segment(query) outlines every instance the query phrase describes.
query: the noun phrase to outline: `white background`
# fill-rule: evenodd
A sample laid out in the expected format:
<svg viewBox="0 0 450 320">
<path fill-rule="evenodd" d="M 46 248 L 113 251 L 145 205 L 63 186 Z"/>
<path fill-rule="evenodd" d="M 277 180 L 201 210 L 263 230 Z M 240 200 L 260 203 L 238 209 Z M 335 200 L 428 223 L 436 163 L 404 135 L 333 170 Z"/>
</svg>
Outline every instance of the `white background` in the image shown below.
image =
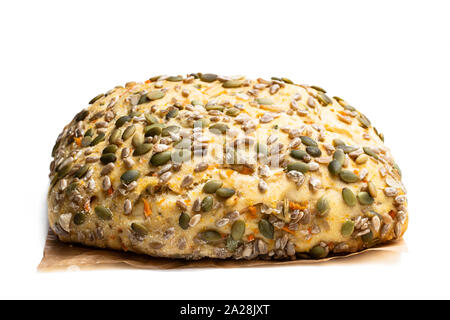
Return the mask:
<svg viewBox="0 0 450 320">
<path fill-rule="evenodd" d="M 216 299 L 403 298 L 450 298 L 449 202 L 450 194 L 449 134 L 450 8 L 446 1 L 224 1 L 43 1 L 2 1 L 0 5 L 0 54 L 1 108 L 0 135 L 1 143 L 0 298 L 73 298 Z M 48 273 L 37 273 L 36 268 L 42 255 L 46 229 L 46 197 L 51 148 L 62 127 L 97 94 L 128 81 L 143 81 L 156 74 L 184 74 L 193 72 L 211 72 L 227 75 L 243 74 L 252 77 L 286 76 L 299 83 L 316 84 L 327 89 L 330 95 L 339 95 L 366 114 L 383 133 L 402 170 L 409 197 L 410 225 L 405 237 L 408 253 L 355 258 L 346 262 L 281 268 L 184 270 L 174 271 L 112 270 Z"/>
</svg>

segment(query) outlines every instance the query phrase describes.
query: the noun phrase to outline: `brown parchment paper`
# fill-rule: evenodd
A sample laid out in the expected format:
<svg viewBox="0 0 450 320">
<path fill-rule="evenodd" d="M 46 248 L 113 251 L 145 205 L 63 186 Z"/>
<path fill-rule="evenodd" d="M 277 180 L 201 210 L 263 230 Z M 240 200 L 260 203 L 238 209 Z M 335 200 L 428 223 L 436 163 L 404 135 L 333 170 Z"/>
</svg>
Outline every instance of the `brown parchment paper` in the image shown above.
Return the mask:
<svg viewBox="0 0 450 320">
<path fill-rule="evenodd" d="M 309 259 L 285 260 L 277 261 L 272 260 L 268 261 L 264 260 L 237 260 L 205 259 L 193 261 L 189 261 L 177 259 L 159 258 L 127 252 L 116 251 L 107 249 L 100 249 L 88 247 L 76 244 L 67 244 L 58 240 L 51 230 L 49 230 L 45 245 L 43 257 L 38 267 L 38 271 L 62 271 L 89 270 L 103 268 L 129 268 L 152 269 L 209 268 L 265 267 L 284 266 L 315 264 L 338 262 L 339 263 L 376 263 L 389 264 L 396 263 L 400 258 L 401 254 L 407 251 L 406 245 L 403 239 L 389 242 L 385 244 L 358 252 L 344 255 L 337 255 L 318 260 Z"/>
</svg>

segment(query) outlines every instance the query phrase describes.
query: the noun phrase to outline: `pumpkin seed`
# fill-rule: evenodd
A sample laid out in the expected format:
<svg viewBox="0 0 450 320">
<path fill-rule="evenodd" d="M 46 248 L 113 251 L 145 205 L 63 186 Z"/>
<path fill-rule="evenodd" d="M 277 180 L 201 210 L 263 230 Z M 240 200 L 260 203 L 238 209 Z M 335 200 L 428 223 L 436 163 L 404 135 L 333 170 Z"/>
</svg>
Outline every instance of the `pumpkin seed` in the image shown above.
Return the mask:
<svg viewBox="0 0 450 320">
<path fill-rule="evenodd" d="M 159 124 L 153 124 L 144 128 L 145 136 L 145 137 L 152 136 L 161 135 L 164 125 L 157 123 Z"/>
<path fill-rule="evenodd" d="M 204 74 L 200 74 L 200 80 L 204 82 L 208 82 L 209 83 L 214 81 L 217 80 L 218 76 L 216 74 L 206 73 Z"/>
<path fill-rule="evenodd" d="M 229 128 L 226 124 L 220 123 L 216 123 L 209 127 L 209 129 L 212 133 L 219 134 L 225 134 Z"/>
<path fill-rule="evenodd" d="M 170 82 L 178 82 L 183 80 L 183 77 L 181 76 L 171 76 L 166 79 L 166 80 Z"/>
<path fill-rule="evenodd" d="M 378 131 L 374 126 L 373 128 L 375 132 L 384 143 L 384 134 L 380 132 L 378 132 Z"/>
<path fill-rule="evenodd" d="M 137 148 L 139 146 L 144 143 L 144 136 L 141 134 L 135 134 L 132 139 L 132 143 L 133 147 Z"/>
<path fill-rule="evenodd" d="M 330 205 L 328 200 L 325 195 L 324 195 L 320 197 L 316 204 L 316 208 L 320 216 L 325 216 L 328 212 L 330 209 Z"/>
<path fill-rule="evenodd" d="M 340 139 L 336 138 L 334 139 L 333 140 L 333 146 L 336 147 L 345 145 L 345 142 Z"/>
<path fill-rule="evenodd" d="M 138 105 L 142 104 L 147 103 L 150 101 L 147 96 L 144 95 L 140 97 L 138 103 L 137 103 Z"/>
<path fill-rule="evenodd" d="M 122 133 L 121 129 L 114 129 L 111 134 L 109 138 L 109 142 L 112 144 L 117 144 L 119 141 L 121 137 Z"/>
<path fill-rule="evenodd" d="M 359 192 L 357 196 L 358 200 L 361 205 L 369 205 L 373 203 L 374 201 L 374 200 L 368 192 Z"/>
<path fill-rule="evenodd" d="M 58 178 L 62 178 L 62 177 L 66 176 L 71 169 L 72 168 L 72 164 L 68 164 L 62 167 L 57 169 L 58 175 L 57 173 Z"/>
<path fill-rule="evenodd" d="M 90 146 L 94 146 L 96 145 L 105 139 L 105 133 L 102 132 L 100 133 L 96 136 L 97 137 L 93 139 L 90 145 Z"/>
<path fill-rule="evenodd" d="M 321 150 L 317 147 L 311 146 L 307 146 L 306 148 L 306 152 L 312 156 L 313 157 L 320 157 L 322 153 Z"/>
<path fill-rule="evenodd" d="M 115 123 L 116 128 L 118 128 L 122 126 L 127 122 L 131 120 L 131 117 L 126 115 L 125 116 L 121 116 Z"/>
<path fill-rule="evenodd" d="M 356 197 L 351 189 L 345 187 L 345 188 L 342 189 L 342 196 L 344 201 L 348 206 L 352 207 L 356 205 Z"/>
<path fill-rule="evenodd" d="M 230 252 L 234 252 L 237 248 L 238 247 L 240 242 L 235 240 L 230 236 L 229 236 L 226 241 L 226 247 Z"/>
<path fill-rule="evenodd" d="M 293 81 L 287 78 L 283 77 L 282 76 L 281 80 L 286 83 L 289 84 L 293 84 Z"/>
<path fill-rule="evenodd" d="M 112 144 L 113 145 L 109 145 L 103 149 L 102 154 L 113 153 L 115 153 L 117 151 L 118 147 L 116 145 Z"/>
<path fill-rule="evenodd" d="M 194 106 L 201 105 L 199 106 L 203 106 L 203 103 L 201 101 L 197 100 L 191 100 L 191 104 Z"/>
<path fill-rule="evenodd" d="M 292 157 L 296 159 L 305 161 L 305 159 L 307 159 L 309 157 L 306 151 L 298 149 L 294 150 L 291 150 L 290 155 Z"/>
<path fill-rule="evenodd" d="M 372 231 L 369 231 L 371 232 L 365 234 L 361 236 L 362 241 L 367 244 L 371 242 L 372 241 L 374 237 Z"/>
<path fill-rule="evenodd" d="M 330 104 L 332 104 L 332 100 L 324 93 L 322 92 L 318 92 L 317 97 L 319 101 L 322 105 L 326 106 Z"/>
<path fill-rule="evenodd" d="M 158 80 L 162 75 L 156 75 L 158 76 L 154 76 L 149 79 L 151 82 L 154 82 Z"/>
<path fill-rule="evenodd" d="M 171 158 L 171 153 L 170 151 L 166 151 L 164 152 L 156 153 L 151 157 L 150 162 L 153 166 L 158 166 L 166 164 Z"/>
<path fill-rule="evenodd" d="M 179 111 L 177 108 L 174 108 L 169 110 L 165 117 L 167 120 L 173 118 L 174 118 L 178 115 Z"/>
<path fill-rule="evenodd" d="M 203 199 L 201 203 L 201 209 L 203 212 L 207 212 L 211 210 L 213 206 L 214 201 L 212 196 L 209 195 L 204 198 Z"/>
<path fill-rule="evenodd" d="M 359 176 L 349 170 L 342 170 L 339 172 L 339 176 L 341 180 L 347 183 L 352 183 L 360 181 Z"/>
<path fill-rule="evenodd" d="M 98 218 L 102 220 L 111 220 L 113 215 L 112 216 L 112 212 L 108 208 L 101 206 L 96 206 L 95 208 L 95 212 Z"/>
<path fill-rule="evenodd" d="M 137 170 L 129 170 L 122 174 L 120 180 L 125 184 L 129 184 L 134 181 L 135 181 L 139 178 L 140 174 L 141 173 Z"/>
<path fill-rule="evenodd" d="M 74 216 L 73 221 L 75 225 L 81 225 L 86 221 L 87 215 L 85 213 L 81 212 L 74 214 Z"/>
<path fill-rule="evenodd" d="M 149 124 L 154 124 L 159 123 L 159 121 L 156 117 L 149 113 L 145 113 L 144 115 L 146 120 Z"/>
<path fill-rule="evenodd" d="M 272 224 L 267 220 L 265 219 L 261 219 L 258 224 L 259 231 L 264 237 L 269 239 L 273 239 L 274 235 L 274 228 Z"/>
<path fill-rule="evenodd" d="M 89 101 L 89 104 L 93 104 L 105 95 L 102 93 L 100 94 L 99 94 L 93 98 Z"/>
<path fill-rule="evenodd" d="M 327 93 L 325 92 L 327 91 L 322 88 L 318 86 L 313 85 L 309 87 L 323 93 Z"/>
<path fill-rule="evenodd" d="M 191 151 L 186 149 L 176 149 L 172 154 L 172 159 L 174 163 L 181 163 L 189 161 L 191 159 L 191 155 L 192 155 Z"/>
<path fill-rule="evenodd" d="M 259 105 L 271 105 L 275 102 L 269 97 L 264 97 L 262 98 L 257 98 L 256 101 Z"/>
<path fill-rule="evenodd" d="M 226 81 L 221 85 L 225 88 L 237 88 L 242 86 L 244 82 L 244 80 L 240 79 L 238 80 L 228 80 Z"/>
<path fill-rule="evenodd" d="M 365 115 L 361 114 L 360 115 L 357 119 L 362 127 L 365 128 L 369 128 L 371 124 L 369 120 Z"/>
<path fill-rule="evenodd" d="M 362 164 L 366 163 L 368 161 L 369 157 L 367 154 L 360 154 L 356 159 L 355 161 L 356 163 L 361 165 Z"/>
<path fill-rule="evenodd" d="M 337 148 L 343 151 L 343 152 L 347 154 L 352 152 L 358 150 L 358 147 L 352 146 L 343 145 L 339 145 L 338 147 L 337 145 Z"/>
<path fill-rule="evenodd" d="M 178 133 L 180 131 L 180 127 L 175 125 L 170 125 L 172 126 L 168 126 L 162 129 L 162 133 L 161 131 L 162 136 L 168 136 L 170 135 L 169 132 L 174 133 Z"/>
<path fill-rule="evenodd" d="M 164 97 L 165 95 L 164 91 L 156 90 L 155 91 L 151 91 L 151 92 L 147 94 L 147 98 L 152 101 L 158 100 Z"/>
<path fill-rule="evenodd" d="M 213 243 L 218 241 L 222 239 L 221 234 L 214 230 L 207 230 L 205 231 L 204 231 L 199 234 L 201 239 L 207 242 L 208 243 Z"/>
<path fill-rule="evenodd" d="M 84 137 L 83 137 L 81 141 L 81 145 L 82 147 L 86 147 L 90 146 L 91 142 L 92 144 L 93 138 L 90 136 L 86 136 Z"/>
<path fill-rule="evenodd" d="M 202 191 L 206 193 L 211 194 L 215 193 L 223 184 L 223 182 L 219 180 L 210 180 L 204 184 Z"/>
<path fill-rule="evenodd" d="M 85 165 L 83 166 L 77 170 L 74 174 L 75 177 L 80 179 L 86 174 L 90 167 L 88 166 L 90 165 Z"/>
<path fill-rule="evenodd" d="M 210 122 L 211 121 L 207 118 L 201 118 L 203 119 L 199 119 L 195 121 L 194 120 L 193 127 L 196 128 L 205 128 L 209 126 Z"/>
<path fill-rule="evenodd" d="M 94 134 L 94 129 L 92 128 L 90 128 L 85 132 L 84 137 L 89 137 L 87 136 L 92 137 Z"/>
<path fill-rule="evenodd" d="M 308 164 L 303 162 L 299 162 L 301 161 L 297 162 L 294 162 L 287 165 L 287 171 L 291 171 L 293 170 L 298 171 L 302 173 L 306 173 L 310 168 Z"/>
<path fill-rule="evenodd" d="M 328 165 L 328 169 L 330 173 L 330 174 L 334 175 L 338 175 L 341 170 L 342 166 L 342 164 L 337 160 L 332 160 Z"/>
<path fill-rule="evenodd" d="M 131 228 L 134 233 L 141 237 L 145 237 L 148 233 L 148 231 L 146 227 L 141 224 L 135 222 L 131 224 Z"/>
<path fill-rule="evenodd" d="M 352 106 L 348 104 L 341 104 L 341 105 L 344 109 L 352 112 L 357 111 L 355 110 L 357 109 Z"/>
<path fill-rule="evenodd" d="M 342 149 L 338 149 L 334 152 L 333 156 L 333 160 L 337 160 L 341 165 L 343 165 L 345 161 L 345 154 Z"/>
<path fill-rule="evenodd" d="M 379 160 L 379 158 L 377 154 L 369 147 L 363 147 L 364 152 L 368 155 L 373 157 L 378 160 Z"/>
<path fill-rule="evenodd" d="M 234 195 L 235 194 L 235 190 L 230 188 L 220 188 L 216 190 L 216 195 L 222 198 L 228 198 Z"/>
<path fill-rule="evenodd" d="M 375 185 L 372 181 L 369 181 L 367 185 L 368 192 L 372 198 L 376 198 L 377 194 L 377 189 Z"/>
<path fill-rule="evenodd" d="M 77 181 L 72 183 L 65 189 L 65 194 L 68 196 L 70 196 L 73 192 L 74 191 L 77 189 L 78 185 Z"/>
<path fill-rule="evenodd" d="M 245 222 L 242 220 L 238 220 L 234 222 L 231 229 L 231 238 L 236 241 L 240 240 L 244 234 L 245 232 L 245 227 L 246 229 Z"/>
<path fill-rule="evenodd" d="M 300 138 L 303 144 L 307 146 L 319 147 L 318 146 L 318 145 L 316 141 L 315 141 L 311 138 L 307 136 L 300 136 Z"/>
<path fill-rule="evenodd" d="M 133 156 L 139 156 L 143 155 L 147 153 L 151 150 L 153 145 L 151 144 L 145 143 L 141 143 L 143 144 L 138 145 L 135 149 L 133 153 Z"/>
<path fill-rule="evenodd" d="M 237 116 L 240 112 L 241 111 L 237 108 L 232 107 L 232 108 L 227 109 L 225 113 L 227 115 L 233 117 Z"/>
<path fill-rule="evenodd" d="M 82 111 L 78 113 L 75 117 L 75 121 L 81 121 L 85 120 L 85 118 L 89 115 L 89 111 L 87 110 L 82 110 Z"/>
<path fill-rule="evenodd" d="M 132 136 L 133 136 L 136 131 L 136 127 L 134 125 L 130 125 L 130 126 L 126 128 L 122 136 L 122 138 L 124 141 L 128 139 Z"/>
<path fill-rule="evenodd" d="M 347 237 L 351 236 L 354 230 L 354 223 L 352 220 L 348 220 L 344 222 L 341 228 L 341 232 L 342 236 Z"/>
<path fill-rule="evenodd" d="M 326 253 L 325 248 L 319 245 L 317 245 L 310 249 L 309 253 L 313 258 L 318 259 L 322 258 L 326 256 Z"/>
<path fill-rule="evenodd" d="M 105 165 L 111 162 L 115 162 L 117 158 L 115 154 L 111 153 L 106 153 L 108 154 L 104 154 L 100 157 L 100 161 Z"/>
<path fill-rule="evenodd" d="M 186 230 L 188 227 L 189 229 L 189 222 L 191 219 L 191 218 L 187 213 L 183 212 L 180 214 L 180 218 L 178 220 L 178 224 L 180 225 L 181 229 Z"/>
<path fill-rule="evenodd" d="M 223 112 L 222 111 L 226 108 L 222 105 L 214 104 L 209 104 L 205 106 L 205 108 L 207 111 L 216 110 Z"/>
</svg>

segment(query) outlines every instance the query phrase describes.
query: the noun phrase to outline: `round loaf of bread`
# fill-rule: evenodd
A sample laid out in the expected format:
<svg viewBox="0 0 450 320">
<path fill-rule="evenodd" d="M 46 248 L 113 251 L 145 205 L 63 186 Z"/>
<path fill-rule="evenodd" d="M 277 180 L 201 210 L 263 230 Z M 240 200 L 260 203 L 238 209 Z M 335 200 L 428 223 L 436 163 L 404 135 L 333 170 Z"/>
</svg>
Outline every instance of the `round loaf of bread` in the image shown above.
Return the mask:
<svg viewBox="0 0 450 320">
<path fill-rule="evenodd" d="M 156 76 L 144 82 L 131 82 L 95 97 L 64 129 L 53 147 L 48 198 L 49 225 L 61 241 L 135 252 L 161 257 L 196 259 L 202 258 L 263 259 L 323 258 L 328 255 L 355 252 L 402 236 L 408 225 L 406 193 L 401 181 L 401 172 L 383 141 L 383 137 L 363 114 L 339 97 L 330 98 L 321 87 L 295 84 L 286 78 L 248 80 L 244 77 L 224 77 L 213 74 L 196 73 L 185 76 Z"/>
</svg>

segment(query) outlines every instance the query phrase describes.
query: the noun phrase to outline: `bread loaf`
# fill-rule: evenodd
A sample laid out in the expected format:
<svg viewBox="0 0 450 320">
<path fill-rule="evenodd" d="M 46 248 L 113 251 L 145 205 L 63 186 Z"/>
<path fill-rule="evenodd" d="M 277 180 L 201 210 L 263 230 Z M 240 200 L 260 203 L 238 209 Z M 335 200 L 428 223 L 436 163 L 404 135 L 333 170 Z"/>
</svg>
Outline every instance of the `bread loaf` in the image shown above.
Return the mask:
<svg viewBox="0 0 450 320">
<path fill-rule="evenodd" d="M 295 84 L 285 78 L 248 80 L 244 77 L 228 77 L 198 73 L 185 76 L 156 76 L 143 83 L 131 82 L 95 97 L 64 129 L 53 148 L 48 199 L 48 216 L 50 226 L 61 241 L 135 252 L 161 257 L 192 259 L 204 258 L 266 259 L 322 258 L 332 254 L 355 252 L 402 236 L 408 225 L 406 191 L 401 182 L 401 173 L 384 141 L 383 137 L 363 114 L 339 97 L 330 97 L 321 87 Z"/>
</svg>

